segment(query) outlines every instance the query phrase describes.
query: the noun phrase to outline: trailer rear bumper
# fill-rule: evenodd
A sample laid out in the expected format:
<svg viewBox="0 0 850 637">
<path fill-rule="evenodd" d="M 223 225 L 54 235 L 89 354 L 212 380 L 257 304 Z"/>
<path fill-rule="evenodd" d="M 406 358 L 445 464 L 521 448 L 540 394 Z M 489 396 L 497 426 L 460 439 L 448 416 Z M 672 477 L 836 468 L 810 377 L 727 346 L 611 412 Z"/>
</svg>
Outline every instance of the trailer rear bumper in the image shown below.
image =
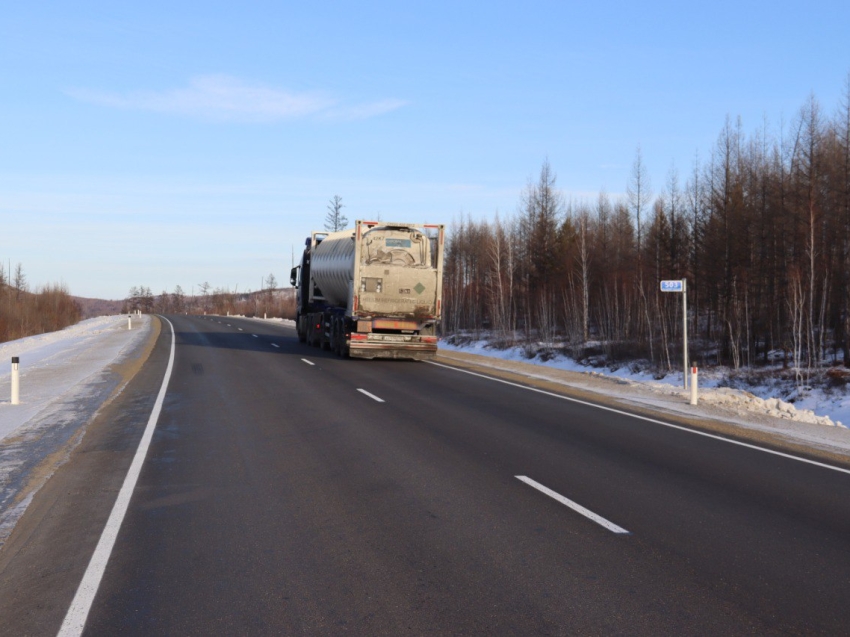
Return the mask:
<svg viewBox="0 0 850 637">
<path fill-rule="evenodd" d="M 437 342 L 409 341 L 381 340 L 359 340 L 351 339 L 349 349 L 349 355 L 353 358 L 372 359 L 376 358 L 385 359 L 431 360 L 435 358 L 437 351 Z"/>
</svg>

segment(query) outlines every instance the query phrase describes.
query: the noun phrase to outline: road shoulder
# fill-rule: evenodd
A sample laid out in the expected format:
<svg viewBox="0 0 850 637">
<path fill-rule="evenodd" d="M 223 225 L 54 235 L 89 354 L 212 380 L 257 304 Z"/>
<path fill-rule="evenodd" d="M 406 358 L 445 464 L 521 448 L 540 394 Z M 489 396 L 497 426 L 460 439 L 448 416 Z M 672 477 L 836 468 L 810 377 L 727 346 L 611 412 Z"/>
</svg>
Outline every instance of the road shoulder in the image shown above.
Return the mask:
<svg viewBox="0 0 850 637">
<path fill-rule="evenodd" d="M 36 494 L 0 551 L 0 616 L 7 634 L 55 634 L 58 630 L 95 547 L 137 447 L 160 386 L 170 351 L 170 335 L 165 334 L 159 319 L 155 319 L 151 334 L 132 355 L 111 367 L 123 380 L 84 429 L 80 439 L 67 453 L 67 458 Z"/>
<path fill-rule="evenodd" d="M 701 406 L 698 414 L 688 415 L 690 408 L 684 399 L 679 405 L 674 397 L 662 400 L 658 395 L 614 378 L 549 368 L 519 361 L 508 361 L 470 353 L 441 350 L 435 362 L 460 368 L 645 417 L 678 425 L 822 462 L 850 469 L 850 430 L 842 428 L 826 428 L 820 425 L 796 423 L 790 428 L 785 420 L 754 414 L 748 423 L 740 422 L 740 415 L 716 405 Z M 634 394 L 631 398 L 625 394 Z"/>
</svg>

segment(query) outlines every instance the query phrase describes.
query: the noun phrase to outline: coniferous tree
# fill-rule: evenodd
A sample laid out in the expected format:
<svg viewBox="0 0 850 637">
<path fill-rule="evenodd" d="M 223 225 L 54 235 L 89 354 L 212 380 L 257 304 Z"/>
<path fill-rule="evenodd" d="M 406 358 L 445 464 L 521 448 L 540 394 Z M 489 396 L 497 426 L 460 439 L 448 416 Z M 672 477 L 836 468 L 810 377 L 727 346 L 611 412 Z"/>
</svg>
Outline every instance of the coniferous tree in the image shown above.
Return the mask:
<svg viewBox="0 0 850 637">
<path fill-rule="evenodd" d="M 325 220 L 324 229 L 330 232 L 334 232 L 344 230 L 348 224 L 348 220 L 342 213 L 343 204 L 342 199 L 339 195 L 334 195 L 327 206 L 328 210 Z"/>
</svg>

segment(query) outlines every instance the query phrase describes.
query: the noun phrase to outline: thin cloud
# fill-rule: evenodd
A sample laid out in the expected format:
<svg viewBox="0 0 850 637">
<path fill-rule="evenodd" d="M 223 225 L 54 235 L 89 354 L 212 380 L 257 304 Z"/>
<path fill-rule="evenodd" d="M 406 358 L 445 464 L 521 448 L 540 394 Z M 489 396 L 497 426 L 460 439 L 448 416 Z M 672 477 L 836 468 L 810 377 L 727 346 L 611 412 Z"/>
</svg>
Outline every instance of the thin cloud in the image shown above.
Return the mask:
<svg viewBox="0 0 850 637">
<path fill-rule="evenodd" d="M 344 120 L 356 120 L 365 119 L 381 115 L 399 109 L 408 104 L 407 100 L 389 99 L 376 102 L 356 105 L 335 107 L 329 109 L 322 113 L 327 119 Z"/>
<path fill-rule="evenodd" d="M 319 93 L 295 93 L 259 84 L 246 82 L 234 77 L 223 75 L 206 75 L 192 78 L 187 87 L 162 91 L 135 91 L 124 94 L 84 89 L 72 89 L 66 93 L 78 100 L 106 107 L 181 115 L 214 121 L 272 122 L 314 116 L 330 119 L 363 119 L 380 115 L 402 107 L 407 102 L 392 99 L 363 104 L 349 105 L 343 104 L 338 100 Z"/>
</svg>

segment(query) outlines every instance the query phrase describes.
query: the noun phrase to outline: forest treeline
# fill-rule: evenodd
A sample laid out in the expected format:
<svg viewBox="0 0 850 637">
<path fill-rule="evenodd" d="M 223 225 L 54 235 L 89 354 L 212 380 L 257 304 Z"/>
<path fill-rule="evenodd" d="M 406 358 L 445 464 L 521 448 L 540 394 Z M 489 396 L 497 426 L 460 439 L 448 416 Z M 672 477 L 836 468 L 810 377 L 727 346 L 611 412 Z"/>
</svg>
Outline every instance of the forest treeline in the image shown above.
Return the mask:
<svg viewBox="0 0 850 637">
<path fill-rule="evenodd" d="M 594 202 L 566 201 L 557 189 L 554 170 L 545 162 L 537 181 L 527 184 L 515 215 L 490 221 L 460 220 L 451 230 L 446 259 L 444 330 L 450 333 L 485 329 L 504 344 L 535 342 L 557 344 L 579 357 L 595 351 L 609 361 L 643 358 L 662 370 L 681 361 L 682 320 L 681 295 L 660 292 L 661 279 L 687 279 L 688 292 L 688 329 L 693 360 L 738 368 L 780 358 L 805 375 L 823 363 L 850 362 L 850 78 L 837 113 L 828 117 L 812 96 L 791 124 L 774 133 L 766 126 L 747 136 L 739 123 L 728 119 L 706 161 L 696 161 L 685 179 L 672 169 L 661 192 L 653 195 L 643 158 L 638 148 L 625 196 L 615 199 L 602 192 Z"/>
<path fill-rule="evenodd" d="M 58 284 L 46 285 L 31 293 L 22 265 L 18 263 L 14 273 L 7 273 L 0 264 L 0 343 L 25 337 L 63 329 L 78 322 L 81 317 L 81 309 L 73 299 L 64 285 Z"/>
<path fill-rule="evenodd" d="M 202 314 L 206 313 L 224 315 L 228 314 L 274 318 L 295 318 L 295 304 L 294 289 L 278 289 L 275 276 L 271 274 L 265 279 L 263 289 L 255 292 L 235 292 L 225 288 L 214 288 L 206 282 L 199 286 L 199 294 L 186 294 L 181 286 L 177 285 L 173 292 L 162 291 L 159 295 L 154 295 L 150 288 L 145 286 L 132 287 L 122 307 L 124 313 L 139 310 L 145 313 L 159 313 L 163 314 L 176 313 Z"/>
</svg>

